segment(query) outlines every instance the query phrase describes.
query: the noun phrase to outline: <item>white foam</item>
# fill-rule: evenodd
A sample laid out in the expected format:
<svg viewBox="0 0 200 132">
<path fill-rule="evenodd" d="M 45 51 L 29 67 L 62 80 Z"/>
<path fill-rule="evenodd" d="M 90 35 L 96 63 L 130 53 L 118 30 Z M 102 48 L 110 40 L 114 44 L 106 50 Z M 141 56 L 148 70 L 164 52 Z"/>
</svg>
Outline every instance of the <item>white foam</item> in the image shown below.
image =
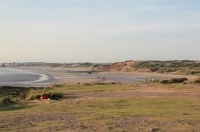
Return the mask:
<svg viewBox="0 0 200 132">
<path fill-rule="evenodd" d="M 41 82 L 49 80 L 49 78 L 46 74 L 42 74 L 32 73 L 31 72 L 28 74 L 33 74 L 41 76 L 36 80 L 32 81 L 20 82 L 21 83 L 34 83 Z"/>
</svg>

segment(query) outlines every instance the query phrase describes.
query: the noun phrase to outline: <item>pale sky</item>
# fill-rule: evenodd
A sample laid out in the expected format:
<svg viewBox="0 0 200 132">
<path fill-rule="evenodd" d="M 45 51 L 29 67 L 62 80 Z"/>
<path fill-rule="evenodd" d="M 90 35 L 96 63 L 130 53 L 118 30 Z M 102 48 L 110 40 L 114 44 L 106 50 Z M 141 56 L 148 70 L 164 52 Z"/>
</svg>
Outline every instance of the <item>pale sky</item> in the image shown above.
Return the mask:
<svg viewBox="0 0 200 132">
<path fill-rule="evenodd" d="M 67 63 L 74 62 L 112 62 L 130 60 L 180 60 L 185 59 L 200 60 L 200 0 L 0 0 L 0 62 L 27 62 L 31 61 L 44 62 L 63 62 Z"/>
</svg>

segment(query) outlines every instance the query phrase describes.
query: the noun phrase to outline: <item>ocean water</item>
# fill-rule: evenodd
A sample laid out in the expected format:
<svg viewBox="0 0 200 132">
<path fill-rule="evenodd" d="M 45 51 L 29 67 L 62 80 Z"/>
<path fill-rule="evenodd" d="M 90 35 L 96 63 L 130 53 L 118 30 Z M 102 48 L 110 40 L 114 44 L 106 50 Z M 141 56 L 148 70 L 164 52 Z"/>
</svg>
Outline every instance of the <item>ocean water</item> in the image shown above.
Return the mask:
<svg viewBox="0 0 200 132">
<path fill-rule="evenodd" d="M 53 77 L 49 75 L 35 72 L 34 71 L 24 70 L 12 68 L 8 68 L 0 67 L 0 86 L 8 85 L 11 86 L 39 86 L 47 84 L 52 80 L 53 80 Z"/>
</svg>

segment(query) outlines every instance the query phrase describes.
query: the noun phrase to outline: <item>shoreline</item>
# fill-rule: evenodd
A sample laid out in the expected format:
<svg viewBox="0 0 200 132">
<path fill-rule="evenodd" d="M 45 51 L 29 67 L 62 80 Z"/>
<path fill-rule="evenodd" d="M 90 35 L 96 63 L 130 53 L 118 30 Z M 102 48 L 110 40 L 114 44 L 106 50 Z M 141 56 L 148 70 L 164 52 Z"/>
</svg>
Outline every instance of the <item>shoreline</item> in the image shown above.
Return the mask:
<svg viewBox="0 0 200 132">
<path fill-rule="evenodd" d="M 91 77 L 83 77 L 85 76 L 81 74 L 84 74 L 89 75 L 88 71 L 90 71 L 89 69 L 85 68 L 57 68 L 39 67 L 5 67 L 9 69 L 23 70 L 29 73 L 34 74 L 40 75 L 40 77 L 36 80 L 24 82 L 18 82 L 10 83 L 6 84 L 0 83 L 0 86 L 11 86 L 16 87 L 14 86 L 21 87 L 47 87 L 51 86 L 55 84 L 69 84 L 69 85 L 81 83 L 97 83 L 102 81 L 102 79 Z M 49 79 L 44 79 L 44 76 L 47 78 Z M 40 79 L 43 78 L 42 80 Z M 43 76 L 41 76 L 42 74 Z"/>
<path fill-rule="evenodd" d="M 131 72 L 98 72 L 88 73 L 93 69 L 85 68 L 62 68 L 36 67 L 7 67 L 9 68 L 21 70 L 27 70 L 28 72 L 32 72 L 40 75 L 42 74 L 46 75 L 51 79 L 44 81 L 32 81 L 31 85 L 26 83 L 20 83 L 16 85 L 13 82 L 13 85 L 8 85 L 11 86 L 19 86 L 28 87 L 32 86 L 37 87 L 46 87 L 51 86 L 55 84 L 60 84 L 71 85 L 78 84 L 91 83 L 108 82 L 112 82 L 131 83 L 143 81 L 145 82 L 146 80 L 150 81 L 152 79 L 156 80 L 160 80 L 174 78 L 186 77 L 190 80 L 197 78 L 197 76 L 187 75 L 175 75 L 171 74 L 151 73 Z"/>
</svg>

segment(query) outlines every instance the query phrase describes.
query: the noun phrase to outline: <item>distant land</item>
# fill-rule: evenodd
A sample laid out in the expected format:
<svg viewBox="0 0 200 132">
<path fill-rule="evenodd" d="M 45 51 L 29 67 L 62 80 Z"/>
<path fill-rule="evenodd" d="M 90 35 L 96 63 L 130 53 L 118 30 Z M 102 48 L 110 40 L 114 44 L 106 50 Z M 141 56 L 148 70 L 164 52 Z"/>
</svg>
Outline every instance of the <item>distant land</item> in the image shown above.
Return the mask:
<svg viewBox="0 0 200 132">
<path fill-rule="evenodd" d="M 90 71 L 96 72 L 94 71 L 103 72 L 150 72 L 165 73 L 184 74 L 188 75 L 186 74 L 200 75 L 200 61 L 188 60 L 179 60 L 159 61 L 140 61 L 128 60 L 128 61 L 112 63 L 93 63 L 89 62 L 81 63 L 55 63 L 35 62 L 27 62 L 19 63 L 15 62 L 9 63 L 2 63 L 1 62 L 0 67 L 39 67 L 58 68 L 88 68 L 92 70 Z"/>
</svg>

